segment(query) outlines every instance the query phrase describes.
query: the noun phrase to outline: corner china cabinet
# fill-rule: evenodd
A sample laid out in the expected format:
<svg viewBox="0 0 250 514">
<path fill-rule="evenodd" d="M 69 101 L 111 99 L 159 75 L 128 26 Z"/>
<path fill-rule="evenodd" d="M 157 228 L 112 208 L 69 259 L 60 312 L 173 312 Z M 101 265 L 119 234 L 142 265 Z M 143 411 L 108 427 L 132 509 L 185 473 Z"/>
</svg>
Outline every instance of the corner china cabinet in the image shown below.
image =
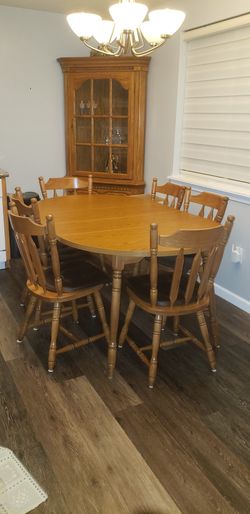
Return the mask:
<svg viewBox="0 0 250 514">
<path fill-rule="evenodd" d="M 94 186 L 98 190 L 118 192 L 128 194 L 138 194 L 144 192 L 144 147 L 147 75 L 150 58 L 120 57 L 86 57 L 82 58 L 58 58 L 64 74 L 67 169 L 68 175 L 79 176 L 87 176 L 89 172 L 93 174 Z"/>
</svg>

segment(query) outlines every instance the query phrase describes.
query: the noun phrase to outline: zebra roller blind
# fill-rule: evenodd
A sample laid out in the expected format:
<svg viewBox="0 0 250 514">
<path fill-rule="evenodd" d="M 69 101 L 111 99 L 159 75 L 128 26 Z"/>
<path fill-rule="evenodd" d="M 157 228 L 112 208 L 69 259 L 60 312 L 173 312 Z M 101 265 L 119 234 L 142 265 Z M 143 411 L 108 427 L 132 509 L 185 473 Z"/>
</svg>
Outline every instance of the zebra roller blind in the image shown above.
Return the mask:
<svg viewBox="0 0 250 514">
<path fill-rule="evenodd" d="M 225 30 L 225 22 L 212 25 L 212 34 L 208 34 L 208 27 L 187 32 L 185 36 L 186 42 L 186 68 L 182 141 L 181 156 L 181 169 L 185 172 L 206 175 L 234 180 L 240 182 L 250 183 L 250 14 L 237 19 L 241 21 L 245 18 L 245 24 Z"/>
</svg>

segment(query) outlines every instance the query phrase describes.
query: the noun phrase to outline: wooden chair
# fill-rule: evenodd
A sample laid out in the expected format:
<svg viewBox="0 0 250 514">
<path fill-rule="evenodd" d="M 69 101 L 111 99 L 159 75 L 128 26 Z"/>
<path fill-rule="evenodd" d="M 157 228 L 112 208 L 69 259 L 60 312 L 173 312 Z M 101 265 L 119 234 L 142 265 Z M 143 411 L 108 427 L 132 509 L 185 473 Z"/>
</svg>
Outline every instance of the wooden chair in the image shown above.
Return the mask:
<svg viewBox="0 0 250 514">
<path fill-rule="evenodd" d="M 163 203 L 169 207 L 180 210 L 185 196 L 186 188 L 185 186 L 181 186 L 168 182 L 163 185 L 158 185 L 158 180 L 155 176 L 152 181 L 151 192 L 151 197 L 153 201 L 158 200 L 157 193 L 159 193 L 164 196 Z M 148 262 L 148 258 L 146 258 L 141 262 L 136 263 L 133 268 L 133 275 L 136 276 L 141 273 L 141 271 L 143 268 L 143 264 Z"/>
<path fill-rule="evenodd" d="M 65 195 L 71 193 L 76 194 L 80 194 L 84 193 L 91 194 L 93 193 L 93 178 L 90 173 L 87 178 L 73 177 L 73 176 L 50 178 L 45 182 L 43 177 L 39 177 L 39 182 L 42 195 L 44 199 L 48 198 L 48 191 L 52 191 L 55 198 L 58 194 L 58 191 L 62 191 L 62 194 Z M 92 261 L 96 259 L 96 263 L 101 266 L 101 269 L 105 272 L 107 272 L 103 255 L 99 254 L 97 259 L 95 255 L 92 255 Z M 86 256 L 91 254 L 85 252 Z"/>
<path fill-rule="evenodd" d="M 164 203 L 168 206 L 179 210 L 181 208 L 184 198 L 186 190 L 186 186 L 181 186 L 168 182 L 163 185 L 158 185 L 158 178 L 153 178 L 152 182 L 151 193 L 151 197 L 154 201 L 157 197 L 156 194 L 159 193 L 164 195 Z"/>
<path fill-rule="evenodd" d="M 14 194 L 10 196 L 11 201 L 10 204 L 10 208 L 11 212 L 20 216 L 25 216 L 30 218 L 37 223 L 41 225 L 41 221 L 38 203 L 36 198 L 31 199 L 31 205 L 24 205 L 22 192 L 20 187 L 16 187 Z M 72 266 L 80 263 L 83 265 L 86 260 L 90 260 L 87 252 L 71 248 L 62 244 L 58 243 L 58 250 L 61 263 L 63 263 L 64 267 L 67 265 Z M 39 237 L 37 239 L 40 258 L 44 269 L 47 269 L 51 264 L 50 247 L 47 238 Z M 95 318 L 96 314 L 95 307 L 92 298 L 88 294 L 87 299 L 87 305 L 93 318 Z M 22 291 L 20 305 L 24 307 L 28 296 L 28 290 L 26 285 Z M 72 314 L 75 322 L 78 322 L 78 308 L 76 302 L 72 301 Z M 38 313 L 41 313 L 42 303 L 41 301 L 37 306 L 37 310 L 36 319 L 39 320 L 39 316 Z"/>
<path fill-rule="evenodd" d="M 205 218 L 212 219 L 220 223 L 222 222 L 227 206 L 229 198 L 226 196 L 219 195 L 205 191 L 195 195 L 193 195 L 190 188 L 186 187 L 185 197 L 184 198 L 183 205 L 184 211 L 189 211 L 192 204 L 200 205 L 197 215 Z M 165 267 L 168 271 L 173 272 L 174 260 L 172 257 L 163 257 L 159 260 L 161 265 Z M 211 315 L 212 319 L 216 319 L 215 312 L 216 307 L 215 304 L 215 296 L 213 288 L 211 291 L 211 301 L 209 310 Z M 191 267 L 192 257 L 188 256 L 185 256 L 185 261 L 184 268 L 186 273 L 189 273 L 190 267 Z M 215 346 L 219 346 L 216 342 L 216 338 L 215 336 L 214 341 Z M 216 332 L 214 330 L 214 335 Z M 199 271 L 202 272 L 202 269 Z"/>
<path fill-rule="evenodd" d="M 219 195 L 212 193 L 204 191 L 198 194 L 193 195 L 190 188 L 186 188 L 185 198 L 184 203 L 184 210 L 189 212 L 191 204 L 195 204 L 200 205 L 200 209 L 198 212 L 199 216 L 214 220 L 220 223 L 222 222 L 227 206 L 229 198 L 227 196 Z"/>
<path fill-rule="evenodd" d="M 225 225 L 202 230 L 182 230 L 170 236 L 159 236 L 157 224 L 151 224 L 150 235 L 150 275 L 131 277 L 128 281 L 127 291 L 130 299 L 125 321 L 119 340 L 119 347 L 123 346 L 125 339 L 149 369 L 149 387 L 153 388 L 156 379 L 158 352 L 159 348 L 173 346 L 190 341 L 206 352 L 209 363 L 212 371 L 216 371 L 216 362 L 214 350 L 211 343 L 204 312 L 209 306 L 211 297 L 210 293 L 221 261 L 225 245 L 231 231 L 234 219 L 231 215 Z M 135 306 L 154 316 L 153 342 L 140 348 L 128 334 L 129 324 L 134 312 Z M 178 334 L 171 340 L 161 342 L 161 330 L 164 317 L 176 317 L 179 321 L 181 316 L 185 316 L 196 313 L 203 340 L 203 342 L 178 322 Z M 176 249 L 175 265 L 173 273 L 158 272 L 158 244 L 167 248 Z M 187 253 L 192 254 L 192 264 L 189 277 L 184 271 L 184 257 Z M 204 271 L 199 281 L 199 271 L 202 264 Z M 144 354 L 151 350 L 151 359 Z M 202 260 L 205 253 L 206 259 L 205 264 Z"/>
<path fill-rule="evenodd" d="M 78 194 L 86 191 L 90 195 L 93 191 L 93 179 L 91 174 L 86 178 L 82 178 L 70 176 L 64 177 L 49 178 L 47 182 L 45 182 L 43 177 L 39 177 L 39 182 L 41 190 L 42 196 L 44 199 L 48 198 L 48 191 L 52 191 L 55 198 L 58 194 L 58 191 L 61 190 L 64 195 L 70 192 L 74 194 Z"/>
<path fill-rule="evenodd" d="M 24 264 L 27 276 L 27 286 L 30 296 L 24 320 L 19 332 L 17 341 L 21 343 L 28 329 L 32 327 L 45 324 L 51 321 L 50 313 L 45 313 L 39 321 L 31 322 L 32 315 L 38 302 L 44 301 L 53 304 L 51 334 L 51 338 L 48 359 L 48 371 L 53 372 L 57 355 L 98 340 L 105 336 L 107 342 L 109 338 L 109 330 L 106 320 L 104 308 L 100 292 L 106 280 L 105 274 L 87 262 L 84 266 L 61 267 L 57 246 L 54 222 L 52 215 L 47 216 L 46 225 L 37 224 L 28 217 L 22 217 L 9 211 L 9 217 Z M 61 325 L 60 319 L 71 312 L 71 308 L 64 307 L 67 303 L 87 297 L 89 294 L 96 303 L 103 330 L 100 334 L 79 340 L 75 335 Z M 37 246 L 34 241 L 34 237 L 48 239 L 51 251 L 51 268 L 44 269 Z M 70 339 L 70 343 L 57 349 L 57 338 L 59 330 Z"/>
</svg>

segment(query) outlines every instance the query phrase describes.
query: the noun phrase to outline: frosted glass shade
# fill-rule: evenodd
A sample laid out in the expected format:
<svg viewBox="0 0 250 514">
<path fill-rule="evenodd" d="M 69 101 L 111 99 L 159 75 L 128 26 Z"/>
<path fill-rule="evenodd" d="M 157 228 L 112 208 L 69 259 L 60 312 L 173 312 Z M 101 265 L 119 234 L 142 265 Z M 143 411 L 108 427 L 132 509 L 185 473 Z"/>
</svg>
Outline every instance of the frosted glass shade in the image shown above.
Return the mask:
<svg viewBox="0 0 250 514">
<path fill-rule="evenodd" d="M 150 21 L 146 21 L 141 24 L 140 28 L 143 35 L 147 42 L 151 43 L 150 44 L 160 43 L 164 40 L 161 38 L 161 34 L 157 25 Z"/>
<path fill-rule="evenodd" d="M 94 30 L 93 35 L 93 36 L 99 44 L 107 44 L 107 43 L 112 41 L 116 38 L 116 34 L 114 28 L 114 22 L 113 22 L 109 20 L 100 20 L 102 21 L 98 22 Z M 112 35 L 112 40 L 111 38 Z"/>
<path fill-rule="evenodd" d="M 93 34 L 96 26 L 101 21 L 101 17 L 98 15 L 82 12 L 77 13 L 72 13 L 67 16 L 67 20 L 71 29 L 77 36 L 85 39 L 89 39 Z"/>
<path fill-rule="evenodd" d="M 149 20 L 153 22 L 157 26 L 158 30 L 161 35 L 172 35 L 179 29 L 183 22 L 185 18 L 185 13 L 181 11 L 177 10 L 167 9 L 161 9 L 157 10 L 149 12 Z"/>
<path fill-rule="evenodd" d="M 121 30 L 131 30 L 133 31 L 140 26 L 148 11 L 148 7 L 144 4 L 138 3 L 133 3 L 124 2 L 120 3 L 117 3 L 109 7 L 109 11 L 112 18 L 118 25 Z"/>
</svg>

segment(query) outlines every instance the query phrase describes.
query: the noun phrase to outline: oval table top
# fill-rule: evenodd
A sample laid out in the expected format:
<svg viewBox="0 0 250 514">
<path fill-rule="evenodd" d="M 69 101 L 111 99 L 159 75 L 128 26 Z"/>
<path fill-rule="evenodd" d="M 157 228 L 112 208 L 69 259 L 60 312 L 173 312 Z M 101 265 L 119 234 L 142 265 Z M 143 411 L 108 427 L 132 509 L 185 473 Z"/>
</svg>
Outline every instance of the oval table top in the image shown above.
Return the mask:
<svg viewBox="0 0 250 514">
<path fill-rule="evenodd" d="M 87 195 L 83 194 L 52 198 L 40 201 L 39 205 L 41 220 L 45 222 L 46 215 L 50 214 L 54 216 L 57 236 L 60 241 L 76 248 L 97 253 L 120 256 L 140 257 L 149 256 L 149 232 L 151 223 L 157 223 L 159 234 L 169 235 L 181 229 L 199 229 L 217 226 L 216 222 L 168 207 L 159 200 L 152 200 L 150 195 L 131 196 L 105 195 Z M 166 255 L 166 248 L 159 248 L 159 254 Z"/>
</svg>

